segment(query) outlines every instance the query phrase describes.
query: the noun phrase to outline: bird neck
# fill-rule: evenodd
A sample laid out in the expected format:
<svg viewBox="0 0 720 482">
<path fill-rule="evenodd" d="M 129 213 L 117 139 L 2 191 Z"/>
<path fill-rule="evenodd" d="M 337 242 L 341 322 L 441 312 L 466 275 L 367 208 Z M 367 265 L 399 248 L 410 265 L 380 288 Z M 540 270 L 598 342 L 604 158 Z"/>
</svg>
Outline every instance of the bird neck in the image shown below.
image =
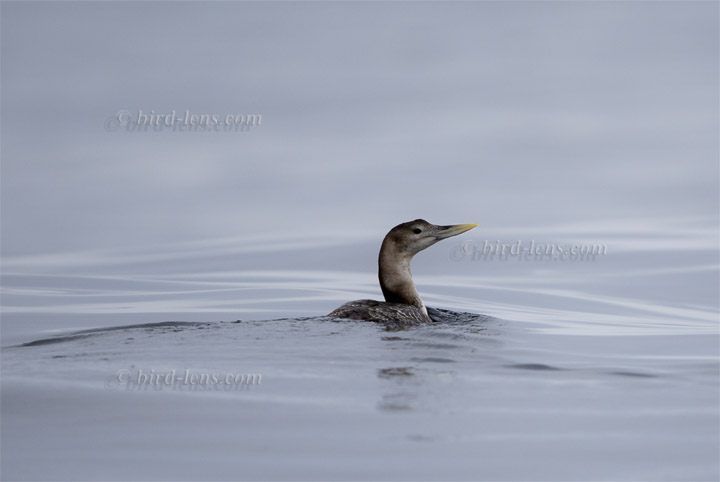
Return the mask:
<svg viewBox="0 0 720 482">
<path fill-rule="evenodd" d="M 415 306 L 427 315 L 427 311 L 415 287 L 410 270 L 410 265 L 412 260 L 412 256 L 401 252 L 391 243 L 384 241 L 379 254 L 379 277 L 380 285 L 386 302 L 407 304 Z"/>
</svg>

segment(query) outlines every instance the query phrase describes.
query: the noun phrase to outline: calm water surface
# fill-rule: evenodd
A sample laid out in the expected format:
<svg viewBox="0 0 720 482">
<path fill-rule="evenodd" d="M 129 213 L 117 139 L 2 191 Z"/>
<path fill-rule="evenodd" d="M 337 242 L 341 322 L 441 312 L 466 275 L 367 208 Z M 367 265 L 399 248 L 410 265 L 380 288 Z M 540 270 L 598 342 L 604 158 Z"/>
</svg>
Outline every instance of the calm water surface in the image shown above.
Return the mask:
<svg viewBox="0 0 720 482">
<path fill-rule="evenodd" d="M 388 479 L 419 480 L 718 480 L 718 260 L 715 232 L 701 221 L 670 220 L 631 230 L 633 222 L 616 229 L 557 228 L 540 234 L 519 229 L 444 242 L 417 256 L 413 267 L 419 290 L 428 305 L 471 314 L 464 321 L 391 331 L 372 323 L 342 322 L 321 316 L 350 298 L 381 298 L 374 271 L 378 240 L 370 236 L 317 236 L 294 240 L 266 237 L 221 240 L 140 251 L 81 253 L 7 260 L 4 273 L 2 380 L 4 478 L 8 480 L 246 479 L 293 480 Z M 503 235 L 502 242 L 596 242 L 607 244 L 607 254 L 589 259 L 505 259 L 473 257 L 472 245 Z M 260 384 L 210 385 L 138 381 L 151 374 L 184 377 L 186 373 L 261 375 Z"/>
<path fill-rule="evenodd" d="M 373 2 L 2 2 L 2 172 L 0 189 L 2 268 L 0 479 L 7 480 L 574 480 L 718 481 L 718 464 L 718 243 L 718 2 Z M 390 332 L 375 324 L 322 318 L 347 300 L 381 297 L 375 273 L 380 239 L 391 226 L 420 216 L 436 224 L 481 223 L 478 228 L 419 253 L 412 269 L 426 305 L 464 313 L 464 321 Z M 149 113 L 262 116 L 262 126 L 241 132 L 106 127 L 120 113 Z M 520 242 L 606 245 L 606 254 L 588 259 L 483 259 L 472 248 Z M 261 375 L 261 384 L 185 384 L 185 375 Z M 132 385 L 132 377 L 173 375 L 180 383 Z"/>
</svg>

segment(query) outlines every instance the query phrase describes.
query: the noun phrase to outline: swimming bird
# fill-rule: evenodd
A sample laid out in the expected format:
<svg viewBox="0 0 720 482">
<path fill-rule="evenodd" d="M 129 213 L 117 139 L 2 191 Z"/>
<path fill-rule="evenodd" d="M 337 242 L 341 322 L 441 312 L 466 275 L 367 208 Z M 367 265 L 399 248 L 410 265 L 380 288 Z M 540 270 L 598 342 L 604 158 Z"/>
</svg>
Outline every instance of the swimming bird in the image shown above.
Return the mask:
<svg viewBox="0 0 720 482">
<path fill-rule="evenodd" d="M 443 239 L 458 235 L 476 227 L 478 224 L 467 224 L 440 226 L 431 224 L 421 218 L 395 226 L 389 231 L 382 242 L 378 260 L 379 270 L 379 282 L 386 302 L 365 299 L 346 303 L 330 313 L 330 317 L 372 321 L 385 323 L 402 324 L 427 323 L 432 321 L 425 306 L 416 289 L 412 277 L 410 267 L 413 256 Z"/>
</svg>

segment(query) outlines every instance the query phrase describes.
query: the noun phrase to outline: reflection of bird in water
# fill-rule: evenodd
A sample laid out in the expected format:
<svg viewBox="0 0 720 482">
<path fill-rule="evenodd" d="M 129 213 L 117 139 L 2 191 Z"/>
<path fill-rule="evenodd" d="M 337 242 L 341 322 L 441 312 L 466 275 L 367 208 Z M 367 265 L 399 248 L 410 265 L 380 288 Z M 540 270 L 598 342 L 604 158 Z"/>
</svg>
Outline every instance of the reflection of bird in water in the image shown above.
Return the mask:
<svg viewBox="0 0 720 482">
<path fill-rule="evenodd" d="M 432 321 L 415 287 L 410 270 L 411 261 L 414 255 L 441 240 L 460 234 L 477 226 L 477 224 L 467 224 L 444 226 L 433 225 L 422 219 L 418 219 L 395 226 L 384 238 L 379 255 L 379 279 L 385 302 L 370 300 L 359 300 L 346 303 L 332 312 L 328 316 L 340 318 L 402 324 L 423 323 Z"/>
</svg>

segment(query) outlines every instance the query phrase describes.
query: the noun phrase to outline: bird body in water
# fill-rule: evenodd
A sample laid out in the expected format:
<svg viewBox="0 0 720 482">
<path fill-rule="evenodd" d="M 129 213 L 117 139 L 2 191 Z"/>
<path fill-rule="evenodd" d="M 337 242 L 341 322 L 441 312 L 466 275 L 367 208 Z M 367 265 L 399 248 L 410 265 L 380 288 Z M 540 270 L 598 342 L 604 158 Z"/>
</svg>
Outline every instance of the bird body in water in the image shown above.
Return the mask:
<svg viewBox="0 0 720 482">
<path fill-rule="evenodd" d="M 457 235 L 474 228 L 478 224 L 467 224 L 440 226 L 431 224 L 424 220 L 419 219 L 397 225 L 390 230 L 383 240 L 378 259 L 380 285 L 386 302 L 371 300 L 359 300 L 346 303 L 330 313 L 331 317 L 399 324 L 427 323 L 432 321 L 425 306 L 416 289 L 412 277 L 410 267 L 414 255 L 443 239 Z"/>
</svg>

